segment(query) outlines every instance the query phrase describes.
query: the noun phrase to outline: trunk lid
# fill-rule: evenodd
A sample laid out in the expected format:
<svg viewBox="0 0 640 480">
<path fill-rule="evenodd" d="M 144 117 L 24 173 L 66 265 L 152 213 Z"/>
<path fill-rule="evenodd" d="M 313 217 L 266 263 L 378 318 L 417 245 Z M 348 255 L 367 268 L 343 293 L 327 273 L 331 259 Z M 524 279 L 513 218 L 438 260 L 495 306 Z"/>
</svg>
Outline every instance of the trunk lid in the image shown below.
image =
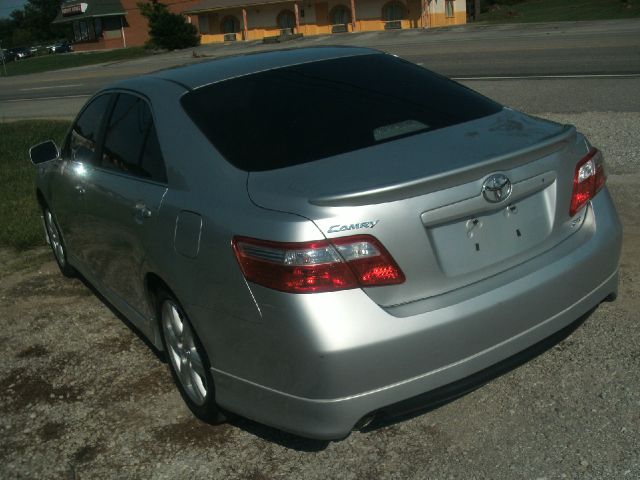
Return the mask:
<svg viewBox="0 0 640 480">
<path fill-rule="evenodd" d="M 574 128 L 531 117 L 509 109 L 504 109 L 499 113 L 468 122 L 297 166 L 248 174 L 248 192 L 253 202 L 262 207 L 301 215 L 313 221 L 327 238 L 359 234 L 371 234 L 381 241 L 405 273 L 406 282 L 400 285 L 364 289 L 381 306 L 394 306 L 442 294 L 494 275 L 547 251 L 576 230 L 575 220 L 568 216 L 575 162 L 588 150 L 585 140 L 577 135 Z M 511 183 L 511 193 L 507 199 L 492 204 L 483 194 L 483 185 L 489 186 L 489 198 L 505 177 Z"/>
</svg>

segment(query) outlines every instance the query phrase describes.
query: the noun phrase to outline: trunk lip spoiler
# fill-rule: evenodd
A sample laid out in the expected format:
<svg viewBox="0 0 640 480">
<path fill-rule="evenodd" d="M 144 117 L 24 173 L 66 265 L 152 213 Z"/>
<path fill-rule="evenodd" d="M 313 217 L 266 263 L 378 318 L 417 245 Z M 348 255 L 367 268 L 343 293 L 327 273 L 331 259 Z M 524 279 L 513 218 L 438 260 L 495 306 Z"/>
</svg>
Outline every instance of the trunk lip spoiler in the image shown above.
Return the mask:
<svg viewBox="0 0 640 480">
<path fill-rule="evenodd" d="M 486 173 L 489 166 L 492 171 L 504 171 L 528 163 L 533 160 L 556 152 L 575 140 L 577 133 L 575 126 L 571 125 L 564 125 L 559 133 L 550 136 L 530 146 L 497 156 L 478 163 L 436 174 L 428 177 L 416 179 L 390 186 L 365 191 L 334 195 L 309 199 L 309 203 L 318 206 L 359 206 L 383 203 L 406 199 L 431 193 L 472 181 L 477 180 L 481 172 Z"/>
</svg>

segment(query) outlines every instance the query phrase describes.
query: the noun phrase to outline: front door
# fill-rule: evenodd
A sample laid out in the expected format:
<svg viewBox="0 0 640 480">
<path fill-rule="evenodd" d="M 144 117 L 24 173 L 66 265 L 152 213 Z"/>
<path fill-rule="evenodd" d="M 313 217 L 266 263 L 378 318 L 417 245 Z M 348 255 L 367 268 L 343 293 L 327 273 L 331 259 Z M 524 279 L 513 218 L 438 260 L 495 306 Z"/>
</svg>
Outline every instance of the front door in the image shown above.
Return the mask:
<svg viewBox="0 0 640 480">
<path fill-rule="evenodd" d="M 153 241 L 158 215 L 166 188 L 166 174 L 150 108 L 144 99 L 134 95 L 120 93 L 115 103 L 105 131 L 99 166 L 93 173 L 86 192 L 86 210 L 94 227 L 92 231 L 94 246 L 90 267 L 100 282 L 129 306 L 144 316 L 147 305 L 144 289 L 144 276 L 146 272 L 147 250 Z"/>
<path fill-rule="evenodd" d="M 68 253 L 81 263 L 80 267 L 85 263 L 91 249 L 91 225 L 87 223 L 85 199 L 86 186 L 91 180 L 91 173 L 98 160 L 99 153 L 98 149 L 105 117 L 113 96 L 109 94 L 103 94 L 92 100 L 78 116 L 65 140 L 62 150 L 59 174 L 55 176 L 51 186 L 51 206 L 62 232 Z"/>
</svg>

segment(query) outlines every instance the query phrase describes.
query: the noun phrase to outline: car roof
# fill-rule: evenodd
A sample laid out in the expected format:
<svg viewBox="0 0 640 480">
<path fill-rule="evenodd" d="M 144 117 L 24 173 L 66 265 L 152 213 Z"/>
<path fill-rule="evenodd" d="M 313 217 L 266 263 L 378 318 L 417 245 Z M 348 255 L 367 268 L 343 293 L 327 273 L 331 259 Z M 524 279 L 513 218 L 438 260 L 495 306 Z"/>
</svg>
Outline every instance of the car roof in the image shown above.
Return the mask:
<svg viewBox="0 0 640 480">
<path fill-rule="evenodd" d="M 382 53 L 373 49 L 349 47 L 308 47 L 303 48 L 279 50 L 241 55 L 224 57 L 192 65 L 159 71 L 148 75 L 146 77 L 158 78 L 178 83 L 190 90 L 231 78 L 293 65 L 345 57 Z"/>
</svg>

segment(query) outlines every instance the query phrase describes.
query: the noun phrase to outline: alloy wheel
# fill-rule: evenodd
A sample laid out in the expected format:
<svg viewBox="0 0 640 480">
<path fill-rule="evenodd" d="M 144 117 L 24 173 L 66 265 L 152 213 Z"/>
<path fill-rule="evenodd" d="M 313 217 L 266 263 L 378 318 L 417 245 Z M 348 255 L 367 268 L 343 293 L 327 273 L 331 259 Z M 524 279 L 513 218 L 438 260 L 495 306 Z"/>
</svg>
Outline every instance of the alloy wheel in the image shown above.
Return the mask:
<svg viewBox="0 0 640 480">
<path fill-rule="evenodd" d="M 54 220 L 50 210 L 46 209 L 44 213 L 46 229 L 53 252 L 60 266 L 63 267 L 66 265 L 66 257 L 63 245 L 62 244 L 60 233 Z"/>
<path fill-rule="evenodd" d="M 172 301 L 168 299 L 162 304 L 162 326 L 169 358 L 173 368 L 184 390 L 191 401 L 198 405 L 202 405 L 207 401 L 208 388 L 203 357 L 198 350 L 194 334 L 188 322 L 183 316 L 178 306 Z"/>
</svg>

